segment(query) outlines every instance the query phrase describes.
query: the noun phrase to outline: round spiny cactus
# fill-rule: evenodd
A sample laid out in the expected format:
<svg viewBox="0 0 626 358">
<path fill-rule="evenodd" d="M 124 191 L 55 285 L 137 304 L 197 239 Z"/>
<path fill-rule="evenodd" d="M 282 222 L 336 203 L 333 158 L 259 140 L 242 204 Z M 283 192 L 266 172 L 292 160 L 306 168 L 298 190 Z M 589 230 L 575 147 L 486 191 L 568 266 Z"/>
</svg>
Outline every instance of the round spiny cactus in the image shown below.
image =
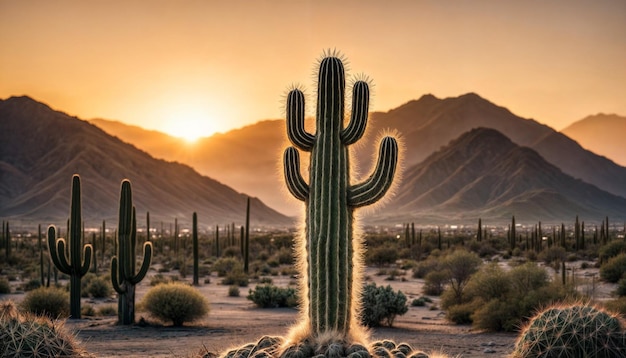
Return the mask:
<svg viewBox="0 0 626 358">
<path fill-rule="evenodd" d="M 620 357 L 626 356 L 626 340 L 623 326 L 618 317 L 608 312 L 593 306 L 585 304 L 576 304 L 568 306 L 556 306 L 550 307 L 538 313 L 521 332 L 512 355 L 513 358 L 539 357 L 549 358 L 554 357 L 595 357 L 599 358 Z"/>
<path fill-rule="evenodd" d="M 396 344 L 395 342 L 389 340 L 377 341 L 371 344 L 368 348 L 359 344 L 345 344 L 334 342 L 320 345 L 306 341 L 293 346 L 283 347 L 284 339 L 280 337 L 276 337 L 264 336 L 255 344 L 249 344 L 234 350 L 229 351 L 221 356 L 224 358 L 261 358 L 270 357 L 293 358 L 341 358 L 345 357 L 354 358 L 440 358 L 446 357 L 443 355 L 429 355 L 421 351 L 413 350 L 411 346 L 405 343 Z"/>
<path fill-rule="evenodd" d="M 12 302 L 5 302 L 0 308 L 0 356 L 5 357 L 89 357 L 90 355 L 80 348 L 72 335 L 68 333 L 62 324 L 43 317 L 30 314 L 20 314 Z"/>
</svg>

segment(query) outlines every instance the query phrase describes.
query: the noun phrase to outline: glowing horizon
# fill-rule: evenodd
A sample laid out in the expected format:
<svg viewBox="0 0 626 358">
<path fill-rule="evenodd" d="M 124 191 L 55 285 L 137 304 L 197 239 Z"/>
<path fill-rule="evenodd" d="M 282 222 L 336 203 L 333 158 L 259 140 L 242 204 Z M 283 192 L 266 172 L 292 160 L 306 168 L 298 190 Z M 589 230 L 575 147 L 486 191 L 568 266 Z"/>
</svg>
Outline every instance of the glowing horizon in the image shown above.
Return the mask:
<svg viewBox="0 0 626 358">
<path fill-rule="evenodd" d="M 623 98 L 626 75 L 626 3 L 620 0 L 532 2 L 454 1 L 450 2 L 395 0 L 383 3 L 371 0 L 335 2 L 323 1 L 193 1 L 141 0 L 84 2 L 75 0 L 17 2 L 0 0 L 0 45 L 5 51 L 0 52 L 0 99 L 23 94 L 82 119 L 105 118 L 189 138 L 210 136 L 262 120 L 283 118 L 283 95 L 295 83 L 313 89 L 313 78 L 301 74 L 313 73 L 316 61 L 326 49 L 337 49 L 347 58 L 351 75 L 365 74 L 374 81 L 371 111 L 387 111 L 429 93 L 443 99 L 473 92 L 525 118 L 531 118 L 559 130 L 580 119 L 599 112 L 626 115 L 626 103 Z"/>
</svg>

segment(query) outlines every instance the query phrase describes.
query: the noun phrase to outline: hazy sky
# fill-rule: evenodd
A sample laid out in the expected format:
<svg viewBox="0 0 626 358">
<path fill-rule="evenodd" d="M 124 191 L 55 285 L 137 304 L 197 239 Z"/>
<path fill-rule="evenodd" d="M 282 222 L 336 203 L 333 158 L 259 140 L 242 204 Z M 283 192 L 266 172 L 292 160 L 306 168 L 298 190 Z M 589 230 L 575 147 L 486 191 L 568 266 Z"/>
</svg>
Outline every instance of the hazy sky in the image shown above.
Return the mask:
<svg viewBox="0 0 626 358">
<path fill-rule="evenodd" d="M 313 70 L 324 49 L 338 49 L 348 59 L 351 75 L 367 74 L 375 85 L 371 110 L 386 111 L 429 92 L 443 98 L 474 92 L 526 118 L 533 118 L 558 130 L 590 114 L 601 112 L 626 115 L 626 0 L 498 1 L 368 1 L 290 1 L 85 0 L 0 0 L 0 98 L 26 94 L 57 109 L 84 119 L 102 117 L 178 134 L 186 130 L 198 135 L 207 135 L 266 118 L 283 118 L 283 96 L 293 84 L 301 84 L 314 94 Z"/>
</svg>

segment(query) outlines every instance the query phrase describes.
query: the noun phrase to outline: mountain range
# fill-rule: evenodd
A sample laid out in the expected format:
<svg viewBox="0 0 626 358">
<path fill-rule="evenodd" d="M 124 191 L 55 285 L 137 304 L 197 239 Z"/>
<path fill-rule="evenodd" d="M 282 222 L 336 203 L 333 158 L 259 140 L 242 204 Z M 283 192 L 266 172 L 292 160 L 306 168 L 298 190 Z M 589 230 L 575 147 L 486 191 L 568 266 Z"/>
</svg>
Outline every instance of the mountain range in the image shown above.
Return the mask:
<svg viewBox="0 0 626 358">
<path fill-rule="evenodd" d="M 540 156 L 535 150 L 517 145 L 495 129 L 477 128 L 463 134 L 419 163 L 408 168 L 404 174 L 405 178 L 397 189 L 397 196 L 380 212 L 378 220 L 383 221 L 387 218 L 401 219 L 423 223 L 475 221 L 478 217 L 497 222 L 507 221 L 514 215 L 525 220 L 559 223 L 565 218 L 574 218 L 577 214 L 586 220 L 600 222 L 606 215 L 623 220 L 626 216 L 626 199 L 603 191 L 595 186 L 569 176 Z"/>
<path fill-rule="evenodd" d="M 624 137 L 626 133 L 626 117 L 610 114 L 599 113 L 599 114 L 589 116 L 572 124 L 560 132 L 575 140 L 585 148 L 595 153 L 609 158 L 622 166 L 626 166 L 626 141 Z"/>
<path fill-rule="evenodd" d="M 0 217 L 13 221 L 38 222 L 45 224 L 63 224 L 69 215 L 70 186 L 72 175 L 76 173 L 81 176 L 83 218 L 87 225 L 99 225 L 102 220 L 117 222 L 120 186 L 121 181 L 126 178 L 132 181 L 134 203 L 137 208 L 138 220 L 149 210 L 152 223 L 173 222 L 176 217 L 182 224 L 191 222 L 192 213 L 197 211 L 200 224 L 211 227 L 235 222 L 239 226 L 245 218 L 247 196 L 216 180 L 200 174 L 188 165 L 156 159 L 136 147 L 110 135 L 90 123 L 54 110 L 28 97 L 13 97 L 0 101 Z M 251 198 L 251 220 L 253 225 L 292 226 L 292 220 L 270 208 L 257 198 Z"/>
<path fill-rule="evenodd" d="M 133 184 L 138 212 L 150 211 L 152 220 L 188 220 L 194 210 L 211 223 L 240 222 L 245 208 L 245 192 L 260 198 L 252 201 L 253 224 L 289 225 L 294 221 L 269 207 L 292 216 L 303 205 L 285 192 L 282 175 L 282 152 L 287 145 L 284 120 L 266 120 L 238 129 L 201 139 L 193 145 L 165 134 L 103 119 L 84 121 L 57 111 L 28 97 L 13 97 L 0 102 L 0 217 L 34 217 L 39 220 L 64 222 L 69 208 L 69 185 L 72 174 L 79 173 L 83 179 L 83 205 L 86 217 L 92 220 L 115 219 L 120 181 L 128 177 Z M 388 112 L 371 112 L 367 135 L 351 149 L 356 169 L 354 182 L 368 175 L 378 136 L 382 133 L 395 133 L 403 143 L 402 162 L 404 173 L 395 188 L 396 196 L 387 200 L 383 209 L 365 211 L 368 222 L 393 224 L 398 221 L 436 222 L 473 221 L 478 217 L 502 222 L 514 214 L 519 220 L 566 221 L 577 215 L 595 220 L 608 215 L 621 222 L 626 212 L 624 180 L 626 169 L 603 157 L 586 150 L 567 136 L 533 120 L 521 118 L 471 92 L 461 97 L 440 99 L 428 94 Z M 306 158 L 304 154 L 302 168 L 306 171 Z"/>
<path fill-rule="evenodd" d="M 351 149 L 358 172 L 363 176 L 368 174 L 377 148 L 375 141 L 383 133 L 396 133 L 401 139 L 404 149 L 401 160 L 405 169 L 403 182 L 414 180 L 411 175 L 417 171 L 412 167 L 418 166 L 432 154 L 474 128 L 493 128 L 511 140 L 512 144 L 532 149 L 537 155 L 569 177 L 583 181 L 614 195 L 626 197 L 626 169 L 607 158 L 585 149 L 569 137 L 533 120 L 518 117 L 505 108 L 494 104 L 474 93 L 457 97 L 440 99 L 432 95 L 425 95 L 388 112 L 374 112 L 370 114 L 366 136 Z M 290 215 L 297 213 L 300 204 L 285 195 L 281 164 L 281 153 L 289 144 L 286 140 L 284 120 L 266 120 L 235 130 L 202 139 L 192 146 L 186 145 L 181 139 L 173 143 L 166 140 L 154 140 L 150 133 L 144 131 L 144 135 L 138 135 L 131 126 L 126 130 L 115 129 L 112 121 L 98 120 L 93 122 L 109 132 L 146 150 L 156 142 L 158 149 L 150 149 L 151 154 L 170 160 L 177 159 L 190 165 L 202 173 L 227 183 L 240 190 L 254 193 L 270 206 Z M 548 216 L 566 218 L 573 210 L 556 210 Z M 222 153 L 236 153 L 226 160 Z M 455 212 L 453 206 L 447 205 L 450 212 Z M 312 125 L 312 119 L 308 119 L 308 126 Z"/>
</svg>

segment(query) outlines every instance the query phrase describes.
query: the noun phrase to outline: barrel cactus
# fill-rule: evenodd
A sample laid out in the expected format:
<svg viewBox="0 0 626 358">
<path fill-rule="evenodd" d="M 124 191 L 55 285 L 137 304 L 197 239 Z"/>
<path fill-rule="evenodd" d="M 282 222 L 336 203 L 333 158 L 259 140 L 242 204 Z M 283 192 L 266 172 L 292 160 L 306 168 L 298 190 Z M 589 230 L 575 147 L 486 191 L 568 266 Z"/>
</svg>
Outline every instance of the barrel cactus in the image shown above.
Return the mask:
<svg viewBox="0 0 626 358">
<path fill-rule="evenodd" d="M 523 328 L 510 358 L 542 357 L 546 358 L 557 357 L 567 358 L 572 357 L 595 357 L 599 358 L 620 357 L 626 357 L 626 338 L 623 325 L 617 316 L 597 307 L 585 304 L 576 304 L 564 306 L 552 306 L 540 312 Z"/>
<path fill-rule="evenodd" d="M 5 357 L 92 357 L 77 342 L 74 335 L 65 328 L 63 321 L 53 321 L 48 318 L 28 313 L 20 313 L 12 301 L 5 301 L 0 304 L 0 356 Z"/>
<path fill-rule="evenodd" d="M 300 320 L 285 337 L 263 337 L 257 342 L 224 353 L 222 357 L 234 358 L 245 357 L 381 357 L 402 356 L 428 357 L 420 352 L 415 352 L 405 343 L 397 355 L 391 352 L 397 350 L 395 343 L 386 346 L 370 342 L 367 330 L 361 325 L 359 316 L 361 300 L 364 246 L 361 237 L 355 233 L 355 209 L 378 202 L 385 195 L 393 183 L 398 157 L 398 144 L 394 138 L 387 136 L 381 140 L 377 164 L 372 174 L 363 183 L 351 184 L 348 146 L 357 142 L 364 134 L 368 118 L 369 86 L 366 81 L 357 81 L 353 84 L 351 114 L 349 121 L 344 127 L 345 97 L 345 71 L 341 59 L 332 54 L 321 59 L 318 76 L 316 131 L 313 135 L 305 130 L 305 95 L 297 88 L 289 92 L 286 104 L 287 134 L 294 147 L 287 148 L 284 153 L 284 171 L 287 188 L 293 196 L 305 203 L 306 211 L 303 232 L 299 235 L 296 247 L 299 268 L 302 272 L 300 286 Z M 300 151 L 310 152 L 309 181 L 303 179 L 300 169 Z"/>
</svg>

